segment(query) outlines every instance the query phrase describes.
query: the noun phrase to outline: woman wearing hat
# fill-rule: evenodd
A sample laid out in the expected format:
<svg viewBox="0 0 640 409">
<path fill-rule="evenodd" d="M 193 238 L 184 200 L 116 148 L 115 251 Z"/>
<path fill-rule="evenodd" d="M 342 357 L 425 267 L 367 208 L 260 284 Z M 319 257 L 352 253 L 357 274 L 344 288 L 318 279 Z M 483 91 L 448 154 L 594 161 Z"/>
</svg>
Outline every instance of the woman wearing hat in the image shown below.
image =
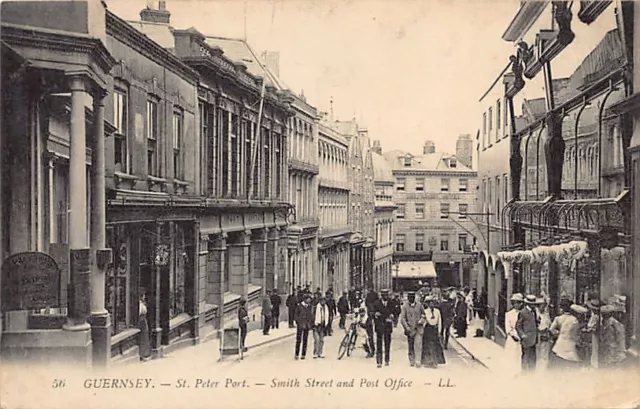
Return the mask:
<svg viewBox="0 0 640 409">
<path fill-rule="evenodd" d="M 562 369 L 577 369 L 580 364 L 580 357 L 578 349 L 578 344 L 580 341 L 580 324 L 578 316 L 586 314 L 587 310 L 586 308 L 572 303 L 569 299 L 560 299 L 560 307 L 563 313 L 555 318 L 550 328 L 551 334 L 557 338 L 552 349 L 553 356 L 552 367 Z"/>
<path fill-rule="evenodd" d="M 442 321 L 440 311 L 435 307 L 436 303 L 435 297 L 430 295 L 425 298 L 426 307 L 424 312 L 426 319 L 422 340 L 422 355 L 421 360 L 422 366 L 429 368 L 437 368 L 437 365 L 446 363 L 440 339 L 440 334 L 442 325 Z"/>
</svg>

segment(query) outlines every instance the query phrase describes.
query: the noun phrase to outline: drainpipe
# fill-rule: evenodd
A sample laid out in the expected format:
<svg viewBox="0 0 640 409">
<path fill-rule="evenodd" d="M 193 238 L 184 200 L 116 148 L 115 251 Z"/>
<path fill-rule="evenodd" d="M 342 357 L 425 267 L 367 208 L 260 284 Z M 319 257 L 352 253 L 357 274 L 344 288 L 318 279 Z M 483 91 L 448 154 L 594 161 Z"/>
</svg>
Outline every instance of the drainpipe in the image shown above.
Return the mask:
<svg viewBox="0 0 640 409">
<path fill-rule="evenodd" d="M 602 117 L 604 112 L 604 108 L 608 98 L 612 92 L 616 90 L 613 85 L 613 81 L 614 80 L 610 79 L 609 84 L 609 89 L 605 95 L 603 99 L 602 103 L 599 108 L 598 119 L 598 183 L 598 198 L 602 198 L 602 156 L 601 152 L 602 142 Z"/>
<path fill-rule="evenodd" d="M 575 123 L 574 134 L 575 161 L 574 174 L 574 200 L 578 199 L 577 187 L 578 185 L 578 139 L 579 121 L 582 114 L 588 103 L 587 101 L 587 97 L 584 97 L 583 102 L 577 114 Z"/>
<path fill-rule="evenodd" d="M 537 137 L 536 144 L 536 170 L 537 168 L 536 175 L 536 201 L 539 200 L 539 173 L 540 169 L 539 158 L 539 149 L 541 136 L 546 127 L 546 123 L 542 121 L 540 130 Z"/>
</svg>

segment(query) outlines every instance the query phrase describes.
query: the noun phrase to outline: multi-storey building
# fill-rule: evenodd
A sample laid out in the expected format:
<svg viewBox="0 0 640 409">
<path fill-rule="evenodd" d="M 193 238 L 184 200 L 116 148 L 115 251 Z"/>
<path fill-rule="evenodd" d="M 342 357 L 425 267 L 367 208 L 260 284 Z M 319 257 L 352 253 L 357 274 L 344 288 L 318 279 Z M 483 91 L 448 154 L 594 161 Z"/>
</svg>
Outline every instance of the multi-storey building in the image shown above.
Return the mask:
<svg viewBox="0 0 640 409">
<path fill-rule="evenodd" d="M 434 143 L 428 140 L 424 146 L 422 155 L 413 155 L 406 152 L 395 150 L 384 153 L 385 159 L 390 163 L 395 181 L 394 201 L 397 207 L 394 231 L 394 261 L 432 261 L 435 267 L 438 283 L 442 286 L 470 284 L 472 264 L 468 253 L 478 233 L 473 222 L 467 214 L 474 208 L 477 172 L 464 165 L 457 156 L 436 151 Z M 458 150 L 466 163 L 471 163 L 472 141 L 468 135 L 463 135 L 459 140 L 464 142 L 458 145 Z"/>
<path fill-rule="evenodd" d="M 349 180 L 350 184 L 349 203 L 349 219 L 354 231 L 350 241 L 350 284 L 357 288 L 373 288 L 373 280 L 374 240 L 374 194 L 373 171 L 370 142 L 367 128 L 359 127 L 355 120 L 349 121 L 335 121 L 335 127 L 349 140 Z"/>
<path fill-rule="evenodd" d="M 353 228 L 349 215 L 349 143 L 346 137 L 339 133 L 331 122 L 321 121 L 318 130 L 318 152 L 319 166 L 318 189 L 318 199 L 320 226 L 318 252 L 318 272 L 322 280 L 317 284 L 323 288 L 333 287 L 336 294 L 348 289 L 350 285 L 349 279 L 350 251 L 349 242 Z"/>
<path fill-rule="evenodd" d="M 375 199 L 374 204 L 374 220 L 375 224 L 374 229 L 375 241 L 374 262 L 373 285 L 375 290 L 378 291 L 383 288 L 392 288 L 392 282 L 391 275 L 393 267 L 393 258 L 394 216 L 395 205 L 393 201 L 394 186 L 395 180 L 390 166 L 383 156 L 380 141 L 374 140 L 372 150 L 372 161 L 374 172 Z"/>
</svg>

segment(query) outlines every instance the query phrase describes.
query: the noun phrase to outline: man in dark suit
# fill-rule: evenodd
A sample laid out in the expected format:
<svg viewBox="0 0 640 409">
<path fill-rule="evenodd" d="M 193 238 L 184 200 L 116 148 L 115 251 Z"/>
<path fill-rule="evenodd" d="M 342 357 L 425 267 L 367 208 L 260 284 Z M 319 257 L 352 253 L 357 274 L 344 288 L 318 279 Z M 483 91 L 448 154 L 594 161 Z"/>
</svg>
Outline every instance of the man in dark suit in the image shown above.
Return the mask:
<svg viewBox="0 0 640 409">
<path fill-rule="evenodd" d="M 307 350 L 309 330 L 313 328 L 315 318 L 312 305 L 311 304 L 312 299 L 311 295 L 305 295 L 304 300 L 296 306 L 295 318 L 297 330 L 296 333 L 295 359 L 305 359 Z"/>
<path fill-rule="evenodd" d="M 454 292 L 453 294 L 449 288 L 444 294 L 441 302 L 439 307 L 441 314 L 442 325 L 440 334 L 442 341 L 444 350 L 448 348 L 448 342 L 450 335 L 450 329 L 453 324 L 455 313 L 455 307 L 456 297 Z"/>
<path fill-rule="evenodd" d="M 390 362 L 391 335 L 393 330 L 394 324 L 393 304 L 389 299 L 389 290 L 381 290 L 381 298 L 375 301 L 372 308 L 374 319 L 374 323 L 376 335 L 376 359 L 378 368 L 382 368 L 382 350 L 384 344 L 384 355 L 385 365 L 388 366 Z"/>
<path fill-rule="evenodd" d="M 272 314 L 273 310 L 271 301 L 271 297 L 270 290 L 267 290 L 262 302 L 262 306 L 263 328 L 263 335 L 269 335 L 269 331 L 271 327 Z"/>
<path fill-rule="evenodd" d="M 327 290 L 325 297 L 327 306 L 329 310 L 329 318 L 326 327 L 326 336 L 330 336 L 333 334 L 333 330 L 332 323 L 337 311 L 336 304 L 333 294 L 333 290 Z"/>
<path fill-rule="evenodd" d="M 522 370 L 525 372 L 535 370 L 536 362 L 537 327 L 536 304 L 536 297 L 532 295 L 527 295 L 525 299 L 525 307 L 519 312 L 518 319 L 516 323 L 516 330 L 520 339 L 520 341 L 522 352 L 521 360 Z"/>
<path fill-rule="evenodd" d="M 289 328 L 294 328 L 295 312 L 296 307 L 298 303 L 298 294 L 294 292 L 292 292 L 287 298 L 285 302 L 288 312 L 288 318 Z"/>
<path fill-rule="evenodd" d="M 340 298 L 339 298 L 337 307 L 338 313 L 340 314 L 339 329 L 345 329 L 346 315 L 350 312 L 351 308 L 347 290 L 345 290 Z"/>
<path fill-rule="evenodd" d="M 279 322 L 280 308 L 282 301 L 281 297 L 278 293 L 278 290 L 274 288 L 272 291 L 271 298 L 272 308 L 272 312 L 271 329 L 275 329 L 279 328 Z"/>
<path fill-rule="evenodd" d="M 369 340 L 369 352 L 368 357 L 372 357 L 375 353 L 376 349 L 376 344 L 374 344 L 374 304 L 379 298 L 377 293 L 370 288 L 366 293 L 364 302 L 367 313 L 368 319 L 366 323 L 365 327 Z M 393 312 L 393 304 L 392 300 L 389 300 L 389 304 L 391 305 Z"/>
</svg>

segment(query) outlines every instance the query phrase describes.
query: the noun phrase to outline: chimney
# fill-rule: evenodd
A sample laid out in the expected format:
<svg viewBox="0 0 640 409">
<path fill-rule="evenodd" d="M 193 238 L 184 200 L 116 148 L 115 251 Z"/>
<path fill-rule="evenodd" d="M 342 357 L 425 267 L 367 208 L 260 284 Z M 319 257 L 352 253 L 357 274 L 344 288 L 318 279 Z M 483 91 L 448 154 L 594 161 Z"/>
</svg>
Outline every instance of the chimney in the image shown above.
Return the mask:
<svg viewBox="0 0 640 409">
<path fill-rule="evenodd" d="M 426 141 L 423 147 L 423 154 L 425 155 L 435 153 L 435 145 L 433 141 Z"/>
<path fill-rule="evenodd" d="M 456 157 L 461 163 L 470 168 L 472 168 L 472 158 L 473 142 L 470 134 L 463 134 L 459 136 L 456 145 Z"/>
<path fill-rule="evenodd" d="M 264 51 L 261 56 L 265 65 L 270 72 L 275 76 L 279 78 L 280 77 L 279 72 L 279 63 L 280 53 L 276 51 Z"/>
<path fill-rule="evenodd" d="M 380 155 L 382 155 L 382 151 L 381 144 L 379 140 L 374 140 L 373 142 L 372 151 Z"/>
<path fill-rule="evenodd" d="M 152 0 L 147 2 L 147 7 L 140 12 L 141 21 L 144 22 L 163 24 L 170 25 L 170 17 L 171 13 L 166 9 L 166 1 L 160 0 L 158 4 L 158 9 L 154 9 Z"/>
</svg>

